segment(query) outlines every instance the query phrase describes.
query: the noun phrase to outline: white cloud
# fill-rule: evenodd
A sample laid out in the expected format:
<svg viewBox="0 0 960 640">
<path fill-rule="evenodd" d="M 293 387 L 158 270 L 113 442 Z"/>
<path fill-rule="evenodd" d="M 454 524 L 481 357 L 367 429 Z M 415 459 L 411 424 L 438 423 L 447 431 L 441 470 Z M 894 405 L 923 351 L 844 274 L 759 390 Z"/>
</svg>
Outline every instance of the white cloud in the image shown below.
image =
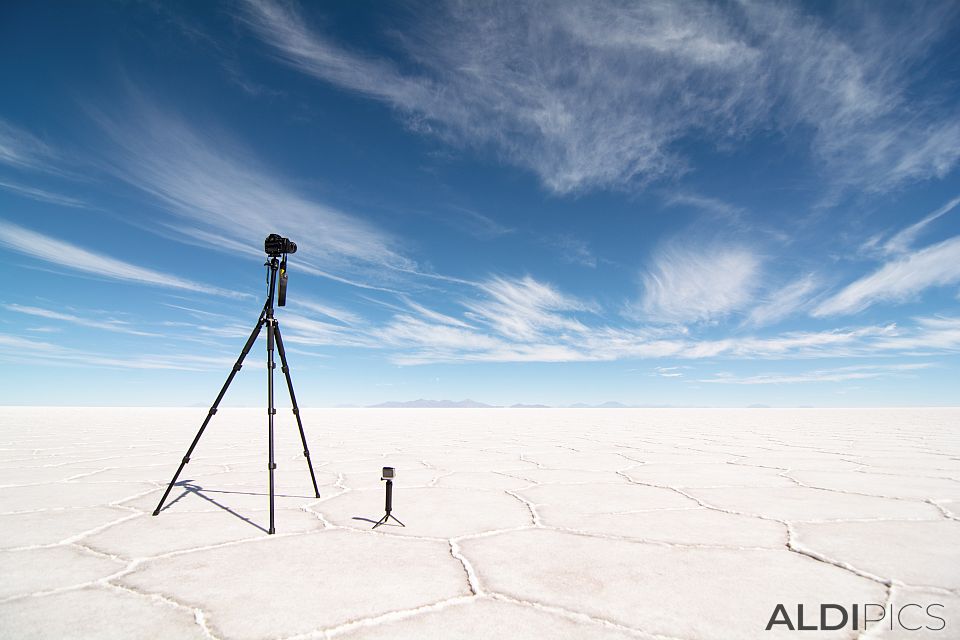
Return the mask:
<svg viewBox="0 0 960 640">
<path fill-rule="evenodd" d="M 874 345 L 875 349 L 916 353 L 953 352 L 960 351 L 960 317 L 951 317 L 935 316 L 916 319 L 916 326 L 913 331 L 905 332 L 898 332 L 878 340 Z"/>
<path fill-rule="evenodd" d="M 494 351 L 503 347 L 504 343 L 499 339 L 474 330 L 446 324 L 429 323 L 422 319 L 404 315 L 394 317 L 388 325 L 372 332 L 373 336 L 387 345 L 404 348 L 402 349 L 425 347 L 434 352 L 444 351 L 469 357 L 469 353 Z"/>
<path fill-rule="evenodd" d="M 716 320 L 742 308 L 752 301 L 760 273 L 760 259 L 746 248 L 713 246 L 709 247 L 685 247 L 672 243 L 658 251 L 651 266 L 642 274 L 643 296 L 636 313 L 648 319 L 661 322 L 683 322 Z"/>
<path fill-rule="evenodd" d="M 350 333 L 346 332 L 342 325 L 322 321 L 293 313 L 288 312 L 283 314 L 281 325 L 283 332 L 283 342 L 318 345 L 355 346 L 357 341 L 351 338 Z"/>
<path fill-rule="evenodd" d="M 19 128 L 0 118 L 0 163 L 17 168 L 34 169 L 48 169 L 49 160 L 53 153 L 50 147 L 31 134 Z"/>
<path fill-rule="evenodd" d="M 173 275 L 139 266 L 106 256 L 97 254 L 77 246 L 0 220 L 0 243 L 14 250 L 49 263 L 69 268 L 99 277 L 233 298 L 246 297 L 243 294 L 193 281 Z"/>
<path fill-rule="evenodd" d="M 693 193 L 687 193 L 682 192 L 671 194 L 665 198 L 665 203 L 669 206 L 685 206 L 690 207 L 711 213 L 719 217 L 731 219 L 738 221 L 746 211 L 742 208 L 719 199 L 700 195 Z"/>
<path fill-rule="evenodd" d="M 466 207 L 451 205 L 448 207 L 453 213 L 449 215 L 442 215 L 441 219 L 446 223 L 456 228 L 460 229 L 481 240 L 489 240 L 514 233 L 515 229 L 508 227 L 485 215 Z"/>
<path fill-rule="evenodd" d="M 33 340 L 7 334 L 0 334 L 0 361 L 8 362 L 87 367 L 100 367 L 120 369 L 140 369 L 196 371 L 223 370 L 232 366 L 236 357 L 204 356 L 187 353 L 148 354 L 131 357 L 115 357 L 51 343 Z"/>
<path fill-rule="evenodd" d="M 129 323 L 112 319 L 101 319 L 85 318 L 72 314 L 31 306 L 15 304 L 7 304 L 3 306 L 12 311 L 38 317 L 62 321 L 81 326 L 119 333 L 141 336 L 158 336 L 159 334 L 137 330 L 131 327 Z"/>
<path fill-rule="evenodd" d="M 727 120 L 723 105 L 742 91 L 734 81 L 714 81 L 711 71 L 727 75 L 714 61 L 719 54 L 730 65 L 748 64 L 755 56 L 746 45 L 729 41 L 719 13 L 708 9 L 702 15 L 719 33 L 700 35 L 682 27 L 688 17 L 668 9 L 639 5 L 627 15 L 615 15 L 607 5 L 553 5 L 548 9 L 519 4 L 488 6 L 468 4 L 436 8 L 431 16 L 419 16 L 417 31 L 402 37 L 402 44 L 420 72 L 404 73 L 393 62 L 352 52 L 309 28 L 297 11 L 273 2 L 248 1 L 242 19 L 286 62 L 320 79 L 391 104 L 407 117 L 410 126 L 452 140 L 481 145 L 493 143 L 507 160 L 532 169 L 552 191 L 566 192 L 597 184 L 622 184 L 636 176 L 655 177 L 674 171 L 680 165 L 666 146 L 693 124 L 716 119 Z M 667 104 L 663 96 L 678 89 L 695 75 L 703 94 Z M 631 26 L 643 26 L 646 36 L 641 42 L 630 37 Z M 602 33 L 619 27 L 619 35 Z"/>
<path fill-rule="evenodd" d="M 955 318 L 917 318 L 913 326 L 900 328 L 893 324 L 852 327 L 821 331 L 791 331 L 765 336 L 748 335 L 716 339 L 693 338 L 688 329 L 674 325 L 635 328 L 611 326 L 598 321 L 599 310 L 528 276 L 521 279 L 494 278 L 482 284 L 483 298 L 460 301 L 466 321 L 452 315 L 442 314 L 408 301 L 415 315 L 402 308 L 384 325 L 359 328 L 353 334 L 355 345 L 390 349 L 392 360 L 399 364 L 420 364 L 440 362 L 568 362 L 671 358 L 677 360 L 720 358 L 786 360 L 952 352 L 960 348 L 960 325 Z M 664 377 L 677 377 L 679 366 L 657 369 Z"/>
<path fill-rule="evenodd" d="M 819 304 L 813 311 L 813 316 L 829 316 L 855 313 L 879 302 L 900 302 L 912 299 L 927 288 L 952 284 L 960 281 L 960 235 L 949 239 L 888 262 L 875 272 L 852 283 L 838 293 Z"/>
<path fill-rule="evenodd" d="M 670 367 L 654 367 L 654 372 L 656 376 L 663 377 L 672 378 L 677 377 L 681 377 L 685 374 L 679 369 L 687 367 L 681 367 L 674 366 Z"/>
<path fill-rule="evenodd" d="M 765 297 L 763 301 L 751 310 L 746 319 L 745 324 L 758 327 L 774 324 L 788 317 L 805 307 L 819 286 L 819 280 L 811 274 L 807 274 Z"/>
<path fill-rule="evenodd" d="M 389 104 L 414 128 L 457 143 L 496 148 L 505 160 L 533 171 L 547 188 L 557 193 L 647 181 L 684 170 L 685 162 L 674 143 L 688 137 L 704 137 L 713 142 L 739 139 L 753 132 L 773 128 L 812 131 L 812 152 L 836 181 L 882 191 L 905 181 L 945 175 L 960 155 L 960 128 L 953 114 L 938 108 L 935 100 L 912 100 L 914 71 L 946 28 L 949 6 L 906 8 L 884 21 L 868 8 L 845 8 L 845 17 L 828 25 L 804 6 L 781 3 L 627 3 L 609 1 L 554 3 L 448 3 L 418 12 L 409 22 L 393 25 L 394 61 L 352 50 L 311 27 L 295 8 L 269 0 L 247 0 L 240 17 L 282 61 L 321 80 Z"/>
<path fill-rule="evenodd" d="M 930 363 L 908 363 L 910 364 L 852 366 L 829 369 L 823 369 L 794 374 L 765 374 L 741 377 L 725 374 L 719 374 L 713 378 L 698 380 L 705 383 L 748 385 L 838 382 L 902 375 L 934 366 Z"/>
<path fill-rule="evenodd" d="M 888 254 L 902 254 L 911 250 L 918 235 L 920 235 L 928 225 L 944 215 L 950 212 L 960 204 L 960 196 L 957 196 L 945 204 L 929 214 L 919 221 L 902 230 L 891 237 L 883 244 L 883 251 Z"/>
<path fill-rule="evenodd" d="M 183 239 L 208 241 L 211 246 L 260 255 L 259 244 L 266 235 L 274 232 L 289 236 L 298 244 L 297 263 L 299 269 L 354 283 L 340 274 L 344 271 L 383 274 L 384 268 L 412 269 L 415 265 L 397 251 L 395 239 L 364 221 L 301 195 L 287 186 L 254 158 L 252 153 L 232 141 L 229 137 L 208 131 L 202 134 L 179 119 L 162 113 L 141 99 L 136 104 L 136 116 L 123 123 L 102 114 L 94 116 L 116 147 L 106 162 L 109 171 L 155 198 L 179 221 L 165 226 L 182 234 Z"/>
<path fill-rule="evenodd" d="M 802 4 L 746 2 L 741 5 L 764 56 L 764 84 L 782 99 L 781 112 L 776 119 L 781 126 L 800 124 L 813 130 L 812 150 L 832 180 L 841 185 L 855 186 L 881 192 L 911 181 L 943 176 L 960 159 L 960 129 L 950 108 L 937 108 L 935 99 L 918 99 L 919 91 L 913 84 L 922 74 L 923 61 L 931 46 L 946 34 L 952 7 L 915 4 L 884 15 L 865 7 L 845 6 L 843 18 L 830 22 L 805 12 Z"/>
<path fill-rule="evenodd" d="M 562 312 L 590 312 L 593 307 L 558 291 L 549 285 L 527 276 L 519 279 L 494 278 L 479 286 L 486 298 L 478 301 L 467 301 L 462 304 L 469 310 L 467 316 L 485 324 L 499 334 L 514 340 L 535 340 L 546 331 L 569 332 L 579 335 L 588 330 L 580 321 Z"/>
<path fill-rule="evenodd" d="M 36 200 L 53 204 L 70 207 L 81 208 L 87 207 L 87 204 L 78 199 L 65 196 L 41 189 L 9 181 L 0 181 L 0 188 L 5 189 L 13 193 Z"/>
<path fill-rule="evenodd" d="M 561 259 L 565 262 L 590 268 L 596 268 L 598 263 L 596 256 L 587 242 L 581 238 L 568 234 L 562 234 L 545 240 L 546 244 L 559 251 Z"/>
<path fill-rule="evenodd" d="M 942 353 L 960 351 L 960 326 L 954 318 L 931 322 L 921 318 L 911 328 L 899 328 L 894 325 L 879 325 L 814 332 L 786 332 L 765 337 L 749 336 L 710 340 L 662 334 L 642 329 L 628 329 L 605 326 L 593 327 L 581 334 L 541 331 L 526 341 L 518 336 L 490 334 L 480 329 L 440 324 L 407 315 L 398 315 L 385 325 L 365 332 L 368 346 L 392 349 L 391 359 L 398 364 L 421 364 L 443 362 L 563 362 L 656 359 L 690 360 L 722 358 L 775 360 L 866 357 Z"/>
<path fill-rule="evenodd" d="M 416 312 L 424 318 L 445 325 L 461 327 L 470 329 L 474 327 L 465 322 L 448 315 L 440 313 L 417 303 L 405 297 L 404 300 L 408 307 Z"/>
<path fill-rule="evenodd" d="M 287 303 L 295 306 L 299 306 L 332 319 L 345 325 L 358 325 L 364 322 L 362 317 L 355 313 L 327 303 L 322 303 L 300 295 Z"/>
<path fill-rule="evenodd" d="M 791 358 L 848 357 L 874 354 L 876 350 L 871 343 L 878 338 L 894 335 L 897 329 L 895 324 L 866 326 L 857 328 L 845 328 L 821 331 L 790 331 L 767 337 L 747 336 L 710 341 L 695 341 L 685 352 L 684 356 L 696 358 L 722 356 L 772 358 L 778 359 Z"/>
</svg>

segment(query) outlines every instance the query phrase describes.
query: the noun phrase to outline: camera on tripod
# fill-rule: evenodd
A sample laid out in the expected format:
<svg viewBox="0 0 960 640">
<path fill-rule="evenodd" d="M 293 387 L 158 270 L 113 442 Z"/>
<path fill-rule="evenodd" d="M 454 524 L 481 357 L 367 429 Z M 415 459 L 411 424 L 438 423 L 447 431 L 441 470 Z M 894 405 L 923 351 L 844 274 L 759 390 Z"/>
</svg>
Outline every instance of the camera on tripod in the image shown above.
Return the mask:
<svg viewBox="0 0 960 640">
<path fill-rule="evenodd" d="M 267 236 L 264 242 L 264 250 L 269 257 L 278 257 L 285 254 L 291 254 L 297 252 L 297 245 L 288 238 L 279 235 L 274 233 Z"/>
<path fill-rule="evenodd" d="M 256 324 L 219 393 L 160 500 L 152 515 L 158 516 L 184 468 L 189 462 L 192 454 L 236 374 L 241 370 L 244 360 L 263 329 L 267 332 L 267 379 L 268 433 L 269 523 L 268 534 L 275 534 L 274 495 L 274 472 L 276 465 L 274 459 L 274 417 L 275 413 L 273 376 L 275 368 L 274 355 L 275 347 L 279 356 L 290 397 L 293 413 L 295 417 L 316 498 L 320 495 L 293 386 L 290 368 L 288 364 L 278 321 L 275 317 L 274 302 L 278 306 L 284 306 L 286 301 L 287 277 L 287 255 L 297 252 L 297 245 L 288 238 L 271 233 L 264 241 L 264 250 L 268 255 L 267 266 L 267 298 Z"/>
<path fill-rule="evenodd" d="M 266 264 L 269 268 L 272 262 L 276 262 L 276 258 L 283 256 L 282 261 L 279 266 L 279 274 L 277 294 L 277 305 L 283 307 L 286 303 L 286 297 L 288 276 L 286 268 L 287 262 L 287 255 L 297 252 L 297 244 L 287 238 L 274 233 L 269 235 L 265 238 L 264 245 L 264 249 L 271 261 Z"/>
</svg>

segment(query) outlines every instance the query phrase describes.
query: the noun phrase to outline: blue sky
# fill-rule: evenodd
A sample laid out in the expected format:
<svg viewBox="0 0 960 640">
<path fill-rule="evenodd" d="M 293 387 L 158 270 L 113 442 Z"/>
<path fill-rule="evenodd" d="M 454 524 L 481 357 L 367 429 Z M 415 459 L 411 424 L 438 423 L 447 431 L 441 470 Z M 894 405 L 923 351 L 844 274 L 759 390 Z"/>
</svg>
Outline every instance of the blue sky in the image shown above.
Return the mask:
<svg viewBox="0 0 960 640">
<path fill-rule="evenodd" d="M 4 275 L 0 337 L 2 404 L 205 405 L 212 401 L 259 312 L 265 292 L 262 241 L 270 231 L 290 236 L 301 247 L 290 262 L 290 303 L 279 312 L 302 405 L 366 404 L 395 399 L 468 397 L 493 404 L 602 402 L 686 406 L 816 406 L 957 405 L 960 340 L 960 16 L 956 3 L 404 3 L 296 3 L 251 0 L 221 3 L 3 3 L 0 18 L 0 267 Z M 262 342 L 232 389 L 226 404 L 259 407 L 264 396 Z"/>
</svg>

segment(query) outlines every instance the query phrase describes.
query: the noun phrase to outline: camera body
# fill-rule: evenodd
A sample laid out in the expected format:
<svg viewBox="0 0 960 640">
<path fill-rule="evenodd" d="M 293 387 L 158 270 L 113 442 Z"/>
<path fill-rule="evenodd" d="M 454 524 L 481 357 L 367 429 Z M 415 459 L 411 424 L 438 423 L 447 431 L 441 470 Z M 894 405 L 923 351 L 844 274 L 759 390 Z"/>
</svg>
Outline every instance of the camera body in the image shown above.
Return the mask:
<svg viewBox="0 0 960 640">
<path fill-rule="evenodd" d="M 395 476 L 395 469 L 392 467 L 382 467 L 382 479 L 385 480 L 391 479 L 392 480 Z"/>
<path fill-rule="evenodd" d="M 288 238 L 279 235 L 274 233 L 267 236 L 264 242 L 264 250 L 267 255 L 271 257 L 278 257 L 282 255 L 295 253 L 297 250 L 297 245 Z"/>
</svg>

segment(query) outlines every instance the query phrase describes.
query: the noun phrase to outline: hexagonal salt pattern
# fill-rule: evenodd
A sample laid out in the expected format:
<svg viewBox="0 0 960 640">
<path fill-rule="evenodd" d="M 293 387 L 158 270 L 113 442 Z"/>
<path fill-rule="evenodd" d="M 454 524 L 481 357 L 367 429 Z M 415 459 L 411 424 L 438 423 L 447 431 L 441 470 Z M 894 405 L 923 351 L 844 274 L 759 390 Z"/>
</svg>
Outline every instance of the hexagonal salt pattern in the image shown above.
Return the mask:
<svg viewBox="0 0 960 640">
<path fill-rule="evenodd" d="M 842 600 L 882 602 L 885 594 L 883 586 L 839 568 L 784 550 L 734 549 L 710 549 L 645 543 L 534 529 L 467 540 L 462 543 L 463 554 L 475 568 L 481 589 L 504 593 L 521 601 L 556 605 L 565 610 L 580 611 L 592 617 L 670 637 L 709 637 L 721 628 L 725 638 L 754 638 L 778 602 L 805 603 L 812 609 L 820 602 Z M 847 631 L 822 635 L 834 638 L 848 637 Z"/>
<path fill-rule="evenodd" d="M 210 637 L 198 623 L 195 611 L 175 604 L 115 587 L 96 586 L 47 595 L 0 603 L 0 632 L 5 637 L 21 640 L 40 640 L 54 638 L 69 638 L 73 640 L 165 640 L 169 638 L 188 640 L 206 639 Z"/>
<path fill-rule="evenodd" d="M 215 636 L 245 639 L 290 636 L 394 611 L 421 607 L 469 593 L 462 564 L 450 555 L 446 543 L 424 540 L 407 540 L 351 531 L 332 531 L 319 535 L 293 535 L 267 538 L 245 544 L 229 545 L 145 562 L 120 580 L 124 584 L 143 592 L 168 594 L 176 601 L 204 609 Z"/>
<path fill-rule="evenodd" d="M 619 629 L 614 625 L 567 614 L 533 607 L 526 603 L 482 597 L 469 601 L 452 602 L 447 605 L 424 610 L 421 614 L 375 625 L 347 626 L 334 637 L 346 640 L 371 640 L 387 638 L 394 640 L 421 640 L 427 638 L 442 638 L 446 640 L 475 640 L 479 638 L 509 638 L 514 640 L 569 639 L 589 638 L 599 640 L 628 640 L 638 637 L 627 629 Z"/>
<path fill-rule="evenodd" d="M 922 585 L 960 591 L 960 521 L 940 520 L 903 522 L 898 521 L 800 523 L 796 525 L 796 543 L 800 547 L 830 558 L 840 558 L 861 570 L 901 584 Z"/>
<path fill-rule="evenodd" d="M 570 638 L 682 640 L 793 637 L 788 631 L 762 631 L 776 604 L 878 603 L 901 608 L 906 625 L 920 621 L 915 603 L 940 607 L 950 634 L 960 627 L 960 439 L 958 410 L 333 410 L 303 411 L 321 496 L 313 493 L 295 423 L 288 411 L 277 415 L 277 536 L 268 536 L 265 418 L 262 409 L 222 409 L 215 417 L 159 517 L 150 514 L 205 414 L 205 409 L 56 409 L 6 408 L 0 416 L 0 638 L 184 638 L 308 640 L 312 638 Z M 407 524 L 369 529 L 384 512 L 380 467 L 395 466 L 394 514 Z M 891 629 L 877 623 L 864 638 L 948 638 L 944 631 Z M 856 637 L 849 629 L 804 633 L 815 638 Z"/>
<path fill-rule="evenodd" d="M 941 515 L 935 506 L 919 501 L 911 501 L 868 496 L 803 487 L 768 488 L 738 487 L 727 488 L 689 489 L 688 494 L 701 500 L 704 505 L 719 509 L 782 520 L 810 521 L 825 520 L 854 520 L 892 518 L 908 519 L 937 519 Z"/>
<path fill-rule="evenodd" d="M 44 510 L 0 515 L 0 548 L 12 548 L 39 545 L 50 545 L 68 541 L 75 537 L 81 537 L 87 533 L 137 516 L 119 507 L 90 507 L 85 509 Z"/>
<path fill-rule="evenodd" d="M 86 584 L 117 573 L 125 567 L 122 562 L 69 545 L 9 551 L 0 554 L 0 575 L 4 576 L 0 583 L 0 599 L 46 592 Z"/>
</svg>

